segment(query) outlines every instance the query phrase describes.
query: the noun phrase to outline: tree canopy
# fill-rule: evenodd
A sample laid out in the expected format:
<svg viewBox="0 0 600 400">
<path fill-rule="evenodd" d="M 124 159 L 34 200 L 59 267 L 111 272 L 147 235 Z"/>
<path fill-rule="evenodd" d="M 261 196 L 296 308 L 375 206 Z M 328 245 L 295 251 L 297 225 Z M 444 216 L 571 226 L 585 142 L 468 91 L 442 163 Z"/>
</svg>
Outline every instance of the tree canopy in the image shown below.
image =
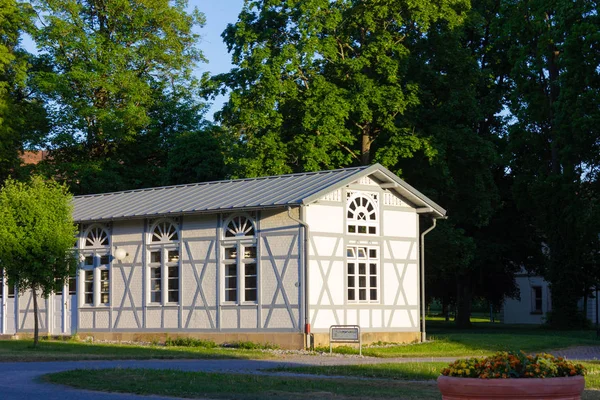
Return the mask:
<svg viewBox="0 0 600 400">
<path fill-rule="evenodd" d="M 46 181 L 38 176 L 34 176 L 27 182 L 20 182 L 8 179 L 0 191 L 0 258 L 3 270 L 7 277 L 9 285 L 16 285 L 20 293 L 30 290 L 33 296 L 35 328 L 35 345 L 38 340 L 38 295 L 46 298 L 52 293 L 62 288 L 69 276 L 74 275 L 77 265 L 77 259 L 74 249 L 74 245 L 77 229 L 73 222 L 71 198 L 66 186 L 62 186 L 53 181 Z"/>
</svg>

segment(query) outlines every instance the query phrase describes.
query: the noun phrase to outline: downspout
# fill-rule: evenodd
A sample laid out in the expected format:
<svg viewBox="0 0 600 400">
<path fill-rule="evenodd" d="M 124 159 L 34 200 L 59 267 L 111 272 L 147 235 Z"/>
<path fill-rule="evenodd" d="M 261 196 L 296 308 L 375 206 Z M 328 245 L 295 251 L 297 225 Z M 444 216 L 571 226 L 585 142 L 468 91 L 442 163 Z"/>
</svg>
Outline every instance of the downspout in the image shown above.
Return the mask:
<svg viewBox="0 0 600 400">
<path fill-rule="evenodd" d="M 421 342 L 426 342 L 426 322 L 425 291 L 425 254 L 424 239 L 426 234 L 435 229 L 437 221 L 436 217 L 432 217 L 433 225 L 421 234 L 420 240 L 421 252 L 421 316 L 422 320 L 421 329 Z"/>
<path fill-rule="evenodd" d="M 304 269 L 304 313 L 305 327 L 304 332 L 306 335 L 306 347 L 311 348 L 313 344 L 309 343 L 310 332 L 309 309 L 309 235 L 309 226 L 306 222 L 302 220 L 302 206 L 299 207 L 300 220 L 291 215 L 291 208 L 289 205 L 287 208 L 289 218 L 303 226 L 304 230 Z"/>
</svg>

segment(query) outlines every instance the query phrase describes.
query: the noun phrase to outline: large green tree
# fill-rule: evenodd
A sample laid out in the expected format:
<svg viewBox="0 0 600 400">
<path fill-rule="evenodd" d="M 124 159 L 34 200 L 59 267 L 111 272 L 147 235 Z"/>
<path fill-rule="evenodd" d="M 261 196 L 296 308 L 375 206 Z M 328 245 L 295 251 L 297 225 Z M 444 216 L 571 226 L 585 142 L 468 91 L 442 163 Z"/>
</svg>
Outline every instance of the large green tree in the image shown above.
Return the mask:
<svg viewBox="0 0 600 400">
<path fill-rule="evenodd" d="M 53 70 L 37 74 L 37 83 L 46 95 L 47 107 L 53 118 L 53 130 L 48 143 L 52 152 L 50 169 L 47 174 L 64 178 L 76 193 L 85 193 L 129 188 L 158 184 L 160 175 L 157 171 L 166 163 L 166 143 L 173 132 L 181 133 L 189 129 L 185 115 L 173 118 L 173 113 L 183 110 L 201 114 L 203 109 L 196 95 L 198 84 L 192 73 L 195 65 L 204 58 L 197 46 L 199 35 L 193 30 L 204 23 L 204 16 L 196 10 L 191 14 L 186 11 L 187 2 L 183 0 L 125 0 L 37 0 L 36 5 L 40 18 L 33 36 L 41 53 L 47 60 Z"/>
<path fill-rule="evenodd" d="M 0 0 L 0 181 L 4 180 L 9 174 L 17 175 L 20 164 L 20 155 L 27 146 L 35 143 L 47 133 L 47 123 L 43 106 L 34 95 L 35 91 L 29 83 L 29 72 L 32 68 L 32 57 L 20 45 L 23 31 L 30 27 L 33 14 L 30 6 L 25 3 L 19 3 L 15 0 Z"/>
<path fill-rule="evenodd" d="M 600 20 L 597 1 L 577 0 L 573 1 L 563 0 L 549 1 L 534 0 L 530 1 L 504 1 L 499 18 L 503 23 L 502 37 L 506 47 L 511 69 L 507 72 L 511 85 L 507 96 L 509 109 L 515 120 L 510 128 L 511 160 L 510 168 L 515 177 L 514 193 L 521 209 L 534 216 L 536 227 L 543 240 L 545 264 L 541 272 L 550 283 L 552 292 L 552 311 L 550 322 L 556 326 L 571 327 L 582 325 L 583 319 L 577 308 L 578 299 L 587 294 L 591 286 L 597 285 L 599 280 L 598 254 L 600 229 L 600 201 L 598 187 L 600 164 L 600 40 Z"/>
<path fill-rule="evenodd" d="M 229 100 L 217 115 L 218 121 L 236 132 L 244 146 L 240 146 L 239 175 L 250 176 L 332 168 L 357 164 L 367 164 L 375 160 L 388 164 L 399 158 L 409 157 L 418 150 L 432 152 L 428 138 L 414 133 L 410 128 L 398 123 L 404 113 L 419 103 L 418 87 L 407 71 L 410 51 L 406 44 L 415 38 L 425 36 L 432 23 L 441 19 L 452 25 L 460 23 L 463 13 L 468 7 L 467 0 L 452 0 L 407 2 L 392 0 L 377 1 L 336 0 L 286 1 L 264 0 L 247 0 L 237 22 L 228 26 L 223 36 L 232 55 L 235 66 L 230 72 L 217 76 L 213 81 L 222 91 L 230 90 Z"/>
<path fill-rule="evenodd" d="M 45 181 L 40 177 L 34 176 L 27 182 L 20 182 L 8 179 L 0 191 L 0 255 L 1 265 L 8 279 L 9 285 L 16 285 L 20 293 L 31 290 L 34 307 L 34 346 L 38 344 L 39 328 L 38 295 L 46 298 L 54 292 L 61 289 L 70 275 L 74 275 L 77 265 L 77 259 L 73 247 L 77 229 L 72 218 L 72 210 L 71 197 L 66 188 L 52 181 Z"/>
</svg>

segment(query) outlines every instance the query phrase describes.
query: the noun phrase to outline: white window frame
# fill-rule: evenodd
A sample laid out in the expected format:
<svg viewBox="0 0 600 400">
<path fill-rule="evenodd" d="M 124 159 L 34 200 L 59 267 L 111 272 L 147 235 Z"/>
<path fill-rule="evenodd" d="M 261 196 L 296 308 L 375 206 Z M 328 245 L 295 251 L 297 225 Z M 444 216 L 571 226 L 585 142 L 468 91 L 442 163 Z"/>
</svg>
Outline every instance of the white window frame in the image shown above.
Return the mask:
<svg viewBox="0 0 600 400">
<path fill-rule="evenodd" d="M 230 216 L 224 220 L 222 232 L 220 278 L 222 283 L 220 288 L 221 298 L 221 304 L 228 305 L 253 305 L 258 304 L 259 292 L 259 283 L 260 273 L 257 242 L 256 238 L 257 226 L 254 218 L 248 214 L 235 214 Z M 227 287 L 227 267 L 235 264 L 236 278 L 236 301 L 226 300 L 227 291 L 232 289 Z M 247 278 L 254 279 L 255 283 L 255 288 L 246 287 L 246 282 Z M 254 274 L 246 274 L 246 265 L 254 265 Z M 253 290 L 255 299 L 247 300 L 246 290 Z M 239 224 L 240 218 L 245 218 L 247 223 L 251 224 L 251 227 L 245 223 Z M 227 236 L 227 232 L 233 232 L 230 228 L 234 228 L 234 236 Z M 234 249 L 235 257 L 227 250 Z M 237 231 L 234 227 L 238 227 Z M 254 249 L 253 253 L 250 249 Z"/>
<path fill-rule="evenodd" d="M 346 246 L 345 283 L 345 294 L 347 303 L 358 304 L 379 304 L 381 301 L 381 262 L 381 251 L 379 246 L 353 244 Z M 365 299 L 361 301 L 360 296 L 361 290 L 365 290 Z M 361 278 L 364 278 L 365 282 L 364 289 L 361 288 Z M 364 264 L 364 273 L 360 273 L 360 264 Z M 372 298 L 371 290 L 375 290 L 376 299 Z M 374 273 L 371 271 L 374 266 Z M 352 300 L 351 292 L 354 296 Z"/>
<path fill-rule="evenodd" d="M 531 286 L 531 313 L 534 314 L 538 314 L 543 313 L 543 287 L 540 285 L 535 285 Z M 539 289 L 539 295 L 540 307 L 539 310 L 536 306 L 536 299 L 537 301 L 536 293 L 536 289 Z"/>
<path fill-rule="evenodd" d="M 181 248 L 180 243 L 181 231 L 177 222 L 171 219 L 160 219 L 152 224 L 148 232 L 146 251 L 147 255 L 145 269 L 146 267 L 146 297 L 145 302 L 148 307 L 178 306 L 182 300 L 181 281 Z M 152 294 L 157 291 L 152 288 L 153 280 L 151 270 L 159 267 L 160 272 L 160 302 L 154 301 Z M 156 228 L 164 233 L 159 240 L 152 241 L 156 237 L 155 232 Z M 154 263 L 152 259 L 153 253 L 160 253 L 160 261 Z M 169 288 L 169 281 L 177 279 L 176 289 Z M 177 301 L 170 301 L 170 294 L 176 292 L 177 294 Z M 177 275 L 175 277 L 170 274 L 170 269 L 176 267 Z M 171 227 L 175 228 L 175 234 L 172 233 Z M 170 252 L 177 252 L 176 254 L 170 255 Z M 164 229 L 167 225 L 169 229 Z M 176 239 L 172 239 L 175 235 Z"/>
<path fill-rule="evenodd" d="M 371 236 L 376 236 L 380 234 L 379 202 L 380 197 L 379 193 L 360 191 L 352 191 L 348 190 L 346 195 L 347 199 L 346 204 L 346 224 L 345 233 L 349 235 Z M 350 207 L 357 204 L 358 201 L 360 204 L 355 211 Z M 357 218 L 357 214 L 365 215 L 365 219 Z M 373 210 L 368 210 L 369 205 Z M 374 215 L 374 219 L 369 218 Z M 364 228 L 364 232 L 359 231 Z"/>
<path fill-rule="evenodd" d="M 111 234 L 109 227 L 101 224 L 93 224 L 85 229 L 80 239 L 80 246 L 83 259 L 80 264 L 79 279 L 77 286 L 77 294 L 82 293 L 78 298 L 79 307 L 109 307 L 111 303 L 111 284 L 112 274 L 111 269 L 112 258 L 110 249 L 112 241 Z M 86 301 L 87 294 L 91 292 L 86 291 L 86 271 L 92 271 L 93 300 L 91 303 Z M 105 270 L 108 274 L 107 283 L 107 290 L 102 291 L 102 275 Z M 104 292 L 107 294 L 107 302 L 102 301 Z M 103 236 L 107 240 L 100 240 Z M 88 262 L 91 256 L 91 263 Z"/>
</svg>

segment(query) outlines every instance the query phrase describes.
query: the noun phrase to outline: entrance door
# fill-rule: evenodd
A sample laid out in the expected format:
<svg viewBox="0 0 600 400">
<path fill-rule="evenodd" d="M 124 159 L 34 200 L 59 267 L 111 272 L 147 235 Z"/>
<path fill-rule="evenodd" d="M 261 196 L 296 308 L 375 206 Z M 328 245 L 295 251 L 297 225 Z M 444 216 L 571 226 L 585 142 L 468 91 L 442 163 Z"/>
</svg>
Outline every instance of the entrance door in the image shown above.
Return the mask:
<svg viewBox="0 0 600 400">
<path fill-rule="evenodd" d="M 63 290 L 59 291 L 52 295 L 51 313 L 51 333 L 55 335 L 59 335 L 63 333 L 64 327 L 64 301 L 63 299 L 64 287 Z"/>
<path fill-rule="evenodd" d="M 4 329 L 6 324 L 5 319 L 6 313 L 5 294 L 6 290 L 5 289 L 5 285 L 4 278 L 1 270 L 0 272 L 0 334 L 4 334 Z"/>
<path fill-rule="evenodd" d="M 68 291 L 65 291 L 65 300 L 64 304 L 65 308 L 65 320 L 64 327 L 65 327 L 64 334 L 74 334 L 77 330 L 77 308 L 76 281 L 76 277 L 70 277 L 68 284 Z"/>
<path fill-rule="evenodd" d="M 4 328 L 4 334 L 16 334 L 16 309 L 15 288 L 13 285 L 9 286 L 5 285 L 4 289 L 4 293 L 6 293 L 6 297 L 4 310 L 6 314 L 4 320 L 6 324 L 3 328 Z"/>
</svg>

